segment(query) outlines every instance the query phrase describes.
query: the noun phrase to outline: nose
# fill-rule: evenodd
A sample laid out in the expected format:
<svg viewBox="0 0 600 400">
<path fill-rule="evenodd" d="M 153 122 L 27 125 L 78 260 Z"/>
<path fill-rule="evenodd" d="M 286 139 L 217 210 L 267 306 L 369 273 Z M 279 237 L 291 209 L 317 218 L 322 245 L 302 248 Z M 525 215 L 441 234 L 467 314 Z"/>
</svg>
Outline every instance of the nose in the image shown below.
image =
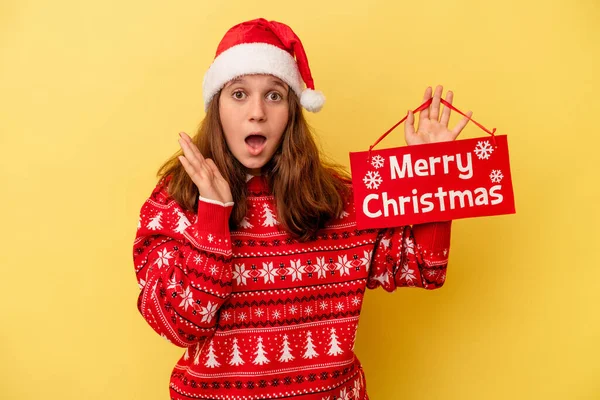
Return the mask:
<svg viewBox="0 0 600 400">
<path fill-rule="evenodd" d="M 263 100 L 262 96 L 253 96 L 249 103 L 249 117 L 251 121 L 263 121 L 266 119 L 266 115 L 265 108 L 266 106 Z"/>
</svg>

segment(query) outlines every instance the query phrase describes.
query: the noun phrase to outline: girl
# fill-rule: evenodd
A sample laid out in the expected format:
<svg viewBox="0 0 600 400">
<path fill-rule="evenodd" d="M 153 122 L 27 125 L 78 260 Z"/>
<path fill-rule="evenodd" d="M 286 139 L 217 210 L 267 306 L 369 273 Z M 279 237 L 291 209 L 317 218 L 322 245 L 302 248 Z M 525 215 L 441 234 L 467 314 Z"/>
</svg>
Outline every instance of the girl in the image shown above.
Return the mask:
<svg viewBox="0 0 600 400">
<path fill-rule="evenodd" d="M 321 109 L 325 98 L 315 88 L 300 40 L 287 25 L 258 18 L 234 26 L 224 36 L 202 84 L 206 115 L 195 137 L 180 133 L 181 151 L 158 170 L 160 181 L 142 206 L 133 251 L 135 270 L 141 291 L 137 305 L 142 316 L 156 332 L 185 351 L 173 369 L 170 381 L 170 398 L 175 399 L 368 399 L 364 372 L 353 350 L 365 290 L 380 287 L 391 293 L 398 287 L 440 288 L 444 283 L 449 250 L 451 221 L 375 230 L 356 228 L 350 175 L 342 166 L 322 159 L 300 107 L 315 112 Z M 446 107 L 438 122 L 442 86 L 437 87 L 430 108 L 421 112 L 416 133 L 411 112 L 404 129 L 408 145 L 455 139 L 469 120 L 465 117 L 452 131 L 447 128 L 450 112 Z M 432 89 L 426 88 L 424 100 L 431 98 Z M 446 101 L 452 102 L 452 92 L 447 93 Z"/>
</svg>

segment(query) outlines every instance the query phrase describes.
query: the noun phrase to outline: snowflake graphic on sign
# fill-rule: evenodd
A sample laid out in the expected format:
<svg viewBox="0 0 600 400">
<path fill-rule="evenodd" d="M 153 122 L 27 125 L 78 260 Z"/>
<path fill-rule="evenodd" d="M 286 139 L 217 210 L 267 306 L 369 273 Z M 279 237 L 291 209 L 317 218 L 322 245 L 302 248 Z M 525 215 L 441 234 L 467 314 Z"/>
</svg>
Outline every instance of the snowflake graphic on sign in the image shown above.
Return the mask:
<svg viewBox="0 0 600 400">
<path fill-rule="evenodd" d="M 377 171 L 368 171 L 364 178 L 363 177 L 363 181 L 368 189 L 377 189 L 379 186 L 383 181 L 380 175 Z"/>
<path fill-rule="evenodd" d="M 492 170 L 492 171 L 489 177 L 493 183 L 500 183 L 503 178 L 503 174 L 502 174 L 501 170 Z"/>
<path fill-rule="evenodd" d="M 488 141 L 478 141 L 474 151 L 479 159 L 488 159 L 493 151 L 493 148 Z"/>
<path fill-rule="evenodd" d="M 377 155 L 372 157 L 371 165 L 375 168 L 378 169 L 383 167 L 384 165 L 384 159 L 381 155 Z"/>
</svg>

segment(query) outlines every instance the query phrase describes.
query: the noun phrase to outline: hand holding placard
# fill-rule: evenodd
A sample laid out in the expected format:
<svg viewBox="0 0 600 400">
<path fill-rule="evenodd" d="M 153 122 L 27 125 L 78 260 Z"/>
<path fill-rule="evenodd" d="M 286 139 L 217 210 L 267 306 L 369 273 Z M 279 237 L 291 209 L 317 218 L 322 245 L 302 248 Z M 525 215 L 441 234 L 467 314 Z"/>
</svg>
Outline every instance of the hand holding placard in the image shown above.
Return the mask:
<svg viewBox="0 0 600 400">
<path fill-rule="evenodd" d="M 451 110 L 451 107 L 445 107 L 440 118 L 439 112 L 443 87 L 439 84 L 432 99 L 431 96 L 432 88 L 428 87 L 425 92 L 423 100 L 425 107 L 419 107 L 421 110 L 419 114 L 419 123 L 416 132 L 414 126 L 414 115 L 412 111 L 408 109 L 407 119 L 404 128 L 406 143 L 409 145 L 421 144 L 455 140 L 456 138 L 468 123 L 473 111 L 468 111 L 461 121 L 452 129 L 448 128 Z M 447 91 L 445 104 L 452 104 L 453 98 L 453 91 Z"/>
</svg>

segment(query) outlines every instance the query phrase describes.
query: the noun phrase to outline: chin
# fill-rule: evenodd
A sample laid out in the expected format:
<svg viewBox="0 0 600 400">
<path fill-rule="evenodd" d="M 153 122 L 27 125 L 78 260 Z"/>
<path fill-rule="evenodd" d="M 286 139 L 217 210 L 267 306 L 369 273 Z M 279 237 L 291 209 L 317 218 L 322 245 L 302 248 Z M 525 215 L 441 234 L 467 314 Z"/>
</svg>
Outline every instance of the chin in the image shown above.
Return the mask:
<svg viewBox="0 0 600 400">
<path fill-rule="evenodd" d="M 270 161 L 274 154 L 271 154 L 271 152 L 264 152 L 257 157 L 253 157 L 246 154 L 242 152 L 239 157 L 235 153 L 234 155 L 237 160 L 246 168 L 250 170 L 251 169 L 261 169 Z"/>
<path fill-rule="evenodd" d="M 266 163 L 267 162 L 258 162 L 254 161 L 252 162 L 242 163 L 246 168 L 250 170 L 255 169 L 262 169 Z"/>
</svg>

